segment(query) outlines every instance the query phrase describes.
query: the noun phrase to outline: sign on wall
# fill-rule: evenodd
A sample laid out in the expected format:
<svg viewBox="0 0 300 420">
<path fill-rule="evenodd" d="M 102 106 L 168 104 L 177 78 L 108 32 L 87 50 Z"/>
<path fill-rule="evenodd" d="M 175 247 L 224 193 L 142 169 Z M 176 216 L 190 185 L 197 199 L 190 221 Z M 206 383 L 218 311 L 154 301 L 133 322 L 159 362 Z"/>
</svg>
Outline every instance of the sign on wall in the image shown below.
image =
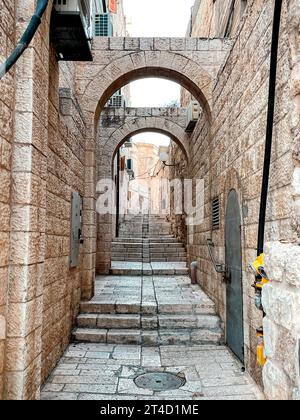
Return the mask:
<svg viewBox="0 0 300 420">
<path fill-rule="evenodd" d="M 117 12 L 117 0 L 109 0 L 109 2 L 108 7 L 110 12 L 116 14 Z"/>
</svg>

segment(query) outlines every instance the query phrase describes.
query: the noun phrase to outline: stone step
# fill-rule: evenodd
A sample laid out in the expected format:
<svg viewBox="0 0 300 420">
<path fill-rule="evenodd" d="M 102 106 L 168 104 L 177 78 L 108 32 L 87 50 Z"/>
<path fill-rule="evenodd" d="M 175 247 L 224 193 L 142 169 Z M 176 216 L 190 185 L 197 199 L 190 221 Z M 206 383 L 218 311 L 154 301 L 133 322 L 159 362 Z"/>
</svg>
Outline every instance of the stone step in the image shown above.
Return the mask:
<svg viewBox="0 0 300 420">
<path fill-rule="evenodd" d="M 151 262 L 186 262 L 186 258 L 185 256 L 183 257 L 176 256 L 174 257 L 161 257 L 163 258 L 155 257 L 151 256 L 150 259 Z"/>
<path fill-rule="evenodd" d="M 117 256 L 133 257 L 141 257 L 143 256 L 143 252 L 131 252 L 127 250 L 121 251 L 113 249 L 112 252 L 112 256 Z"/>
<path fill-rule="evenodd" d="M 218 316 L 214 315 L 187 315 L 183 314 L 169 315 L 151 315 L 149 316 L 137 314 L 97 314 L 80 314 L 77 318 L 77 324 L 79 328 L 117 329 L 137 329 L 142 328 L 147 330 L 168 329 L 199 329 L 220 330 L 220 320 Z"/>
<path fill-rule="evenodd" d="M 136 329 L 141 327 L 141 316 L 138 314 L 115 314 L 117 315 L 109 314 L 80 314 L 77 318 L 77 323 L 78 327 L 110 329 L 114 328 L 123 329 Z"/>
<path fill-rule="evenodd" d="M 212 301 L 195 303 L 194 304 L 188 303 L 184 303 L 178 304 L 174 303 L 166 304 L 167 303 L 146 302 L 141 304 L 137 300 L 130 303 L 116 303 L 109 301 L 102 300 L 100 301 L 92 301 L 87 302 L 83 301 L 80 305 L 80 314 L 111 314 L 115 315 L 119 314 L 126 315 L 130 314 L 139 315 L 162 315 L 175 316 L 179 314 L 192 315 L 196 316 L 199 315 L 215 315 L 215 306 Z"/>
<path fill-rule="evenodd" d="M 128 250 L 112 249 L 112 256 L 117 257 L 119 256 L 123 258 L 125 257 L 132 258 L 137 257 L 135 258 L 144 257 L 142 256 L 148 255 L 154 258 L 158 258 L 163 257 L 161 258 L 178 257 L 186 257 L 186 254 L 187 255 L 185 250 L 180 250 L 176 251 L 172 250 L 166 250 L 159 252 L 158 252 L 151 250 L 150 251 L 146 249 L 142 252 L 132 252 Z"/>
<path fill-rule="evenodd" d="M 223 345 L 223 334 L 221 330 L 216 331 L 204 330 L 160 330 L 158 331 L 134 329 L 129 330 L 123 329 L 100 329 L 76 328 L 73 332 L 74 341 L 81 342 L 117 344 L 137 344 L 147 346 L 178 345 L 181 344 L 197 344 L 204 345 L 208 344 L 219 345 Z"/>
<path fill-rule="evenodd" d="M 175 269 L 167 268 L 146 268 L 142 269 L 138 268 L 112 268 L 110 269 L 110 273 L 111 275 L 122 276 L 138 276 L 142 275 L 149 276 L 154 275 L 158 276 L 169 275 L 171 276 L 176 275 L 181 275 L 179 276 L 188 275 L 189 270 L 187 269 L 189 268 L 173 268 Z"/>
<path fill-rule="evenodd" d="M 142 238 L 138 238 L 122 237 L 123 238 L 117 237 L 119 238 L 114 238 L 112 243 L 125 242 L 133 241 L 133 242 L 141 244 L 143 243 L 143 239 Z"/>
<path fill-rule="evenodd" d="M 160 251 L 156 251 L 158 250 L 154 248 L 152 248 L 149 250 L 151 255 L 156 256 L 185 256 L 186 254 L 186 250 L 183 248 L 167 248 Z"/>
<path fill-rule="evenodd" d="M 181 243 L 178 239 L 172 236 L 165 237 L 159 238 L 161 237 L 156 237 L 140 238 L 124 237 L 114 238 L 113 243 L 137 243 L 142 245 L 144 243 Z"/>
<path fill-rule="evenodd" d="M 118 256 L 113 256 L 111 257 L 111 261 L 120 261 L 137 262 L 141 262 L 143 261 L 143 257 L 131 257 L 125 256 L 116 255 Z"/>
<path fill-rule="evenodd" d="M 147 253 L 145 253 L 142 255 L 135 255 L 119 253 L 113 253 L 111 257 L 112 261 L 118 262 L 117 261 L 123 262 L 121 261 L 127 262 L 125 261 L 132 262 L 140 262 L 144 260 L 145 258 L 151 260 L 149 261 L 158 262 L 186 262 L 186 258 L 187 258 L 186 254 L 179 255 L 177 254 L 161 254 L 155 255 Z"/>
<path fill-rule="evenodd" d="M 170 248 L 175 249 L 185 249 L 182 243 L 156 243 L 153 242 L 149 244 L 150 248 L 151 249 L 155 249 L 160 251 L 161 250 Z"/>
<path fill-rule="evenodd" d="M 112 258 L 114 258 L 116 262 L 117 261 L 121 261 L 123 259 L 127 260 L 132 259 L 130 260 L 134 261 L 134 259 L 141 259 L 143 258 L 143 254 L 129 254 L 117 252 L 118 253 L 112 253 Z M 117 259 L 120 258 L 120 260 Z"/>
<path fill-rule="evenodd" d="M 112 250 L 121 250 L 119 251 L 126 250 L 130 250 L 133 252 L 140 252 L 144 249 L 143 248 L 142 244 L 136 244 L 118 243 L 112 243 Z"/>
<path fill-rule="evenodd" d="M 110 271 L 110 275 L 123 276 L 136 276 L 147 275 L 143 273 L 143 269 L 135 268 L 130 269 L 116 268 L 111 268 Z M 151 275 L 150 273 L 149 275 Z"/>
<path fill-rule="evenodd" d="M 181 255 L 175 255 L 169 254 L 171 255 L 166 254 L 162 254 L 158 256 L 156 255 L 151 254 L 149 257 L 150 258 L 152 262 L 160 262 L 159 259 L 163 260 L 162 262 L 169 260 L 172 260 L 169 262 L 178 263 L 185 263 L 187 258 L 185 254 Z"/>
</svg>

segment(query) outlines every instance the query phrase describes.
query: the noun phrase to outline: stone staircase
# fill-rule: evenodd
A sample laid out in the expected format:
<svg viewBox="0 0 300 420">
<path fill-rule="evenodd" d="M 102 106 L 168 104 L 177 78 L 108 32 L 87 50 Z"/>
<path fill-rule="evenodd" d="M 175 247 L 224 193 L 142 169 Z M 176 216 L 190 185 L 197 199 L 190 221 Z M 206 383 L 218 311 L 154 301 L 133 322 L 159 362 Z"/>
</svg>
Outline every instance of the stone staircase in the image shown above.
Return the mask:
<svg viewBox="0 0 300 420">
<path fill-rule="evenodd" d="M 209 344 L 218 345 L 223 343 L 223 336 L 219 318 L 215 313 L 215 305 L 197 285 L 191 285 L 189 277 L 148 277 L 138 278 L 106 276 L 97 278 L 96 287 L 96 295 L 90 302 L 81 302 L 81 312 L 77 319 L 77 327 L 73 334 L 75 341 L 83 342 L 118 344 L 140 344 L 146 346 L 192 344 L 202 345 Z"/>
<path fill-rule="evenodd" d="M 223 344 L 223 334 L 219 318 L 215 312 L 215 305 L 199 287 L 191 284 L 186 265 L 186 252 L 184 246 L 170 234 L 170 225 L 163 217 L 137 216 L 128 216 L 121 225 L 119 238 L 115 239 L 113 243 L 113 258 L 110 276 L 99 276 L 96 281 L 94 298 L 90 301 L 81 303 L 80 314 L 77 319 L 77 327 L 73 333 L 74 341 L 85 342 L 119 344 L 140 344 L 146 346 L 190 344 L 200 345 L 207 344 Z"/>
<path fill-rule="evenodd" d="M 185 263 L 187 259 L 185 247 L 180 241 L 170 234 L 171 227 L 164 216 L 138 216 L 126 216 L 120 227 L 120 233 L 119 238 L 115 238 L 112 244 L 112 265 L 111 274 L 120 275 L 124 274 L 133 275 L 149 275 L 156 274 L 183 275 L 189 273 Z"/>
</svg>

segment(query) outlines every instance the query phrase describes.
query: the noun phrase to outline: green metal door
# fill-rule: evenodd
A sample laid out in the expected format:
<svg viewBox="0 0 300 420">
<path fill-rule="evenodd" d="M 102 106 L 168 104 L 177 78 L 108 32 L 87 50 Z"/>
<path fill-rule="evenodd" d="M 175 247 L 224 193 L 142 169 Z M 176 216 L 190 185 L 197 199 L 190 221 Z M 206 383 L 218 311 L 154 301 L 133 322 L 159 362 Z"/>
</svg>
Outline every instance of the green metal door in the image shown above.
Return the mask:
<svg viewBox="0 0 300 420">
<path fill-rule="evenodd" d="M 243 316 L 243 297 L 242 274 L 242 262 L 241 239 L 241 216 L 239 202 L 237 194 L 235 190 L 233 190 L 229 193 L 226 214 L 225 236 L 226 246 L 226 264 L 228 269 L 229 277 L 227 285 L 227 298 L 226 309 L 227 313 L 226 330 L 226 334 L 227 344 L 240 360 L 244 363 L 244 339 Z"/>
</svg>

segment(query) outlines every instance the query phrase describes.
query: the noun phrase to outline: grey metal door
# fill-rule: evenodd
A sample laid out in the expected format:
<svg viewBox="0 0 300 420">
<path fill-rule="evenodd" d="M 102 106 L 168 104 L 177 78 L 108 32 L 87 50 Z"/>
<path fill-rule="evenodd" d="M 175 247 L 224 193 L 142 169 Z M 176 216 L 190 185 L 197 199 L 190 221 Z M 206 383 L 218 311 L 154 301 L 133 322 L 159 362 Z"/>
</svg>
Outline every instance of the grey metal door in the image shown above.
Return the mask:
<svg viewBox="0 0 300 420">
<path fill-rule="evenodd" d="M 243 297 L 242 274 L 242 262 L 241 239 L 241 216 L 239 202 L 237 194 L 235 190 L 233 190 L 229 193 L 226 214 L 225 236 L 226 246 L 226 264 L 228 268 L 229 276 L 227 286 L 227 303 L 226 308 L 227 312 L 226 335 L 227 344 L 240 360 L 244 363 L 244 339 L 243 316 Z"/>
</svg>

